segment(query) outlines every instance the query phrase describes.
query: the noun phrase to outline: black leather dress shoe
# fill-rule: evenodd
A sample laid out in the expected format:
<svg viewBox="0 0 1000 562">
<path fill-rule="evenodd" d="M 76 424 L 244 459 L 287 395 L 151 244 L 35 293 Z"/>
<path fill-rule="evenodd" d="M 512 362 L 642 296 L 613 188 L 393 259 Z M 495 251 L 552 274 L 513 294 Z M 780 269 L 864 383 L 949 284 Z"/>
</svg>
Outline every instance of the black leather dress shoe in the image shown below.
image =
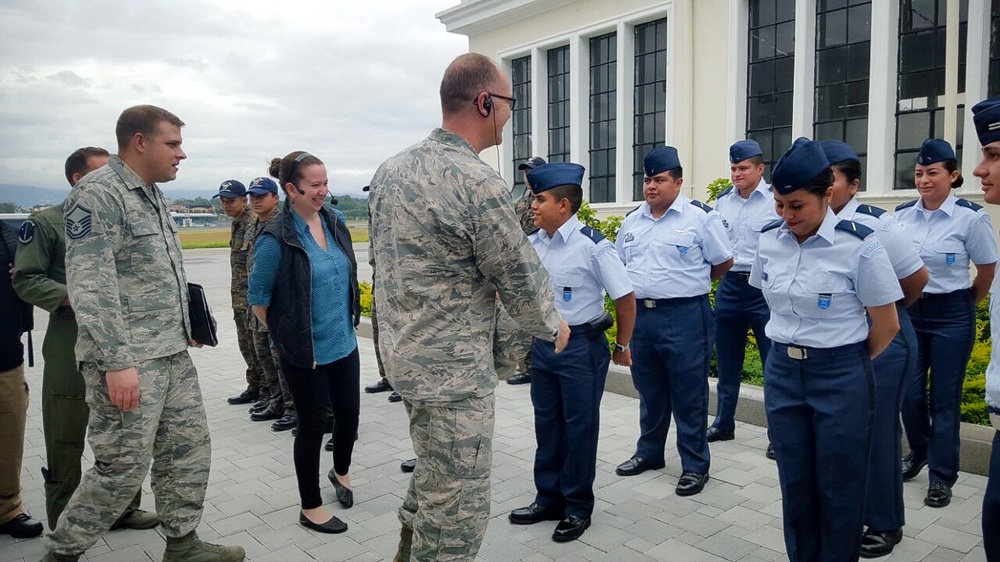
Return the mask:
<svg viewBox="0 0 1000 562">
<path fill-rule="evenodd" d="M 510 377 L 506 380 L 507 384 L 513 385 L 517 385 L 528 384 L 531 382 L 531 377 L 530 373 L 524 372 L 522 373 L 518 373 Z"/>
<path fill-rule="evenodd" d="M 346 509 L 352 507 L 354 503 L 353 496 L 353 491 L 342 484 L 337 478 L 333 468 L 328 473 L 328 478 L 334 486 L 338 502 Z"/>
<path fill-rule="evenodd" d="M 861 558 L 875 558 L 884 556 L 890 554 L 893 550 L 894 546 L 902 540 L 903 535 L 902 530 L 876 532 L 869 529 L 865 532 L 863 536 L 860 554 Z"/>
<path fill-rule="evenodd" d="M 726 441 L 733 440 L 736 434 L 732 431 L 724 431 L 714 426 L 712 426 L 707 430 L 706 435 L 708 443 L 719 441 Z"/>
<path fill-rule="evenodd" d="M 321 524 L 313 522 L 306 517 L 304 513 L 300 511 L 299 523 L 307 528 L 323 533 L 335 534 L 345 532 L 349 526 L 345 523 L 335 516 L 333 516 L 326 522 Z"/>
<path fill-rule="evenodd" d="M 227 400 L 228 403 L 234 405 L 239 405 L 251 403 L 257 400 L 259 392 L 248 388 L 240 394 L 236 396 L 230 397 Z"/>
<path fill-rule="evenodd" d="M 374 383 L 365 387 L 365 393 L 378 393 L 393 390 L 391 385 L 385 377 L 379 379 L 376 383 Z"/>
<path fill-rule="evenodd" d="M 573 515 L 568 515 L 565 519 L 561 520 L 557 526 L 552 536 L 552 540 L 556 542 L 567 542 L 580 538 L 591 523 L 591 519 L 586 517 L 581 517 Z"/>
<path fill-rule="evenodd" d="M 634 455 L 633 457 L 619 465 L 616 469 L 616 474 L 620 476 L 631 476 L 640 474 L 648 470 L 657 469 L 661 469 L 665 467 L 665 461 L 651 461 Z"/>
<path fill-rule="evenodd" d="M 952 497 L 952 491 L 950 486 L 942 482 L 931 482 L 926 496 L 924 502 L 928 507 L 939 508 L 949 505 Z"/>
<path fill-rule="evenodd" d="M 512 510 L 508 517 L 510 523 L 518 525 L 531 525 L 542 521 L 561 520 L 564 518 L 564 511 L 543 506 L 533 502 L 528 506 Z"/>
<path fill-rule="evenodd" d="M 257 411 L 261 411 L 267 408 L 269 403 L 267 399 L 259 399 L 253 403 L 249 409 L 249 413 L 253 413 Z"/>
<path fill-rule="evenodd" d="M 394 403 L 402 401 L 402 399 L 398 392 L 393 391 L 388 397 L 388 401 Z"/>
<path fill-rule="evenodd" d="M 692 472 L 683 472 L 679 479 L 675 489 L 675 493 L 680 496 L 689 496 L 697 494 L 701 492 L 709 478 L 708 474 L 700 474 Z"/>
<path fill-rule="evenodd" d="M 276 420 L 282 417 L 280 414 L 272 410 L 265 409 L 261 411 L 255 411 L 250 414 L 250 420 L 258 422 L 261 421 L 267 421 Z"/>
<path fill-rule="evenodd" d="M 286 414 L 271 424 L 271 430 L 275 432 L 287 431 L 296 428 L 297 424 L 297 417 L 289 414 Z"/>
<path fill-rule="evenodd" d="M 772 443 L 769 443 L 766 449 L 765 453 L 765 457 L 771 460 L 776 460 L 776 457 L 774 449 Z"/>
<path fill-rule="evenodd" d="M 44 527 L 41 522 L 33 519 L 25 513 L 21 513 L 16 516 L 10 521 L 0 526 L 0 534 L 6 534 L 17 539 L 31 538 L 36 537 L 42 534 Z"/>
<path fill-rule="evenodd" d="M 401 471 L 405 473 L 411 473 L 415 470 L 416 462 L 416 458 L 412 458 L 401 462 L 400 467 Z"/>
<path fill-rule="evenodd" d="M 901 470 L 902 470 L 903 482 L 908 481 L 916 477 L 927 464 L 927 459 L 922 457 L 916 457 L 912 452 L 903 458 Z"/>
</svg>

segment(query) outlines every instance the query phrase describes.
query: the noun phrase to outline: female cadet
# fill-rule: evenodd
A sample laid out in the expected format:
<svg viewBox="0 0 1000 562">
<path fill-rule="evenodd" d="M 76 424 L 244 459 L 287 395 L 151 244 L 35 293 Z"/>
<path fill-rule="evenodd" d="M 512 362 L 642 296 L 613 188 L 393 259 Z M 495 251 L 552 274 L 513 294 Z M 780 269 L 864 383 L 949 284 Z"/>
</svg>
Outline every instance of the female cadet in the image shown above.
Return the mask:
<svg viewBox="0 0 1000 562">
<path fill-rule="evenodd" d="M 917 158 L 914 181 L 921 198 L 896 207 L 896 217 L 913 233 L 920 255 L 930 272 L 930 279 L 921 298 L 908 309 L 919 342 L 917 367 L 905 385 L 902 418 L 911 453 L 903 460 L 902 472 L 904 481 L 914 478 L 926 464 L 930 466 L 929 487 L 924 503 L 932 508 L 949 505 L 959 469 L 960 427 L 960 404 L 965 371 L 975 339 L 975 304 L 986 295 L 993 279 L 998 250 L 989 216 L 979 205 L 956 197 L 950 190 L 963 184 L 953 149 L 945 140 L 928 138 L 923 144 Z M 969 263 L 975 264 L 977 272 L 974 280 L 970 282 Z M 931 375 L 928 406 L 928 371 Z"/>
<path fill-rule="evenodd" d="M 765 366 L 765 405 L 768 421 L 768 433 L 774 447 L 782 492 L 784 531 L 787 552 L 791 561 L 856 561 L 860 553 L 868 463 L 874 413 L 872 359 L 887 347 L 899 328 L 894 303 L 903 296 L 885 250 L 869 228 L 851 221 L 838 220 L 830 207 L 832 176 L 827 159 L 819 143 L 800 137 L 780 159 L 771 173 L 777 211 L 781 219 L 764 228 L 751 272 L 750 284 L 761 288 L 772 314 L 765 330 L 773 345 Z M 872 321 L 870 330 L 865 310 Z"/>
<path fill-rule="evenodd" d="M 854 221 L 870 228 L 885 248 L 904 295 L 895 305 L 901 329 L 887 349 L 873 362 L 876 402 L 872 452 L 868 470 L 869 479 L 865 515 L 866 531 L 862 540 L 861 557 L 868 558 L 888 555 L 902 538 L 902 527 L 904 523 L 903 486 L 898 459 L 902 457 L 900 416 L 903 382 L 915 367 L 917 354 L 916 337 L 905 308 L 919 298 L 928 279 L 928 273 L 914 246 L 912 236 L 892 215 L 880 208 L 860 204 L 855 196 L 860 186 L 862 165 L 852 147 L 841 141 L 827 140 L 819 142 L 831 166 L 833 181 L 830 205 L 838 219 Z"/>
</svg>

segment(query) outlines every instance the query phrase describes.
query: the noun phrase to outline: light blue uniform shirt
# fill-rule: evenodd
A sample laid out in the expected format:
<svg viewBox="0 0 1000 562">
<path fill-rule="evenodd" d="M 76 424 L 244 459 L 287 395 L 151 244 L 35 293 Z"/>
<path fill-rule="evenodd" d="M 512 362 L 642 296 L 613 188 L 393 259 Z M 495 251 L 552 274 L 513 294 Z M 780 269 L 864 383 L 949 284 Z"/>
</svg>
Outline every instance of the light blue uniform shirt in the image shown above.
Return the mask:
<svg viewBox="0 0 1000 562">
<path fill-rule="evenodd" d="M 732 257 L 732 251 L 719 213 L 680 194 L 660 218 L 653 217 L 648 203 L 644 202 L 624 219 L 617 236 L 616 247 L 639 299 L 659 299 L 691 297 L 707 294 L 711 288 L 710 267 L 722 263 Z"/>
<path fill-rule="evenodd" d="M 996 275 L 991 285 L 989 310 L 991 325 L 991 337 L 992 345 L 990 361 L 986 371 L 986 400 L 990 414 L 991 422 L 995 429 L 1000 430 L 1000 275 Z M 995 273 L 1000 274 L 1000 270 Z"/>
<path fill-rule="evenodd" d="M 971 287 L 970 264 L 989 264 L 998 261 L 998 248 L 989 216 L 983 209 L 973 209 L 959 203 L 959 199 L 951 192 L 938 210 L 927 211 L 920 200 L 904 208 L 897 208 L 895 215 L 912 233 L 921 258 L 928 269 L 930 277 L 924 291 L 933 294 L 944 294 Z"/>
<path fill-rule="evenodd" d="M 542 263 L 548 272 L 555 299 L 555 307 L 569 325 L 579 325 L 598 319 L 604 312 L 604 291 L 614 300 L 631 293 L 634 289 L 614 246 L 599 233 L 585 227 L 574 214 L 550 238 L 546 232 L 540 229 L 530 236 L 530 240 Z"/>
<path fill-rule="evenodd" d="M 763 227 L 779 218 L 775 210 L 775 204 L 771 187 L 762 178 L 746 200 L 735 186 L 727 190 L 718 198 L 714 208 L 720 215 L 733 251 L 734 264 L 730 270 L 736 272 L 749 272 L 757 249 L 759 236 Z"/>
<path fill-rule="evenodd" d="M 884 247 L 888 255 L 897 279 L 903 279 L 917 272 L 924 265 L 918 253 L 910 232 L 892 214 L 883 211 L 881 215 L 877 217 L 871 214 L 859 211 L 860 203 L 854 196 L 836 215 L 838 219 L 854 221 L 864 225 L 873 230 L 875 235 Z"/>
<path fill-rule="evenodd" d="M 817 233 L 800 244 L 785 224 L 762 233 L 749 280 L 750 285 L 761 289 L 771 311 L 770 319 L 766 326 L 766 335 L 773 341 L 793 345 L 820 348 L 838 347 L 863 341 L 867 338 L 869 329 L 864 307 L 891 304 L 903 297 L 902 292 L 885 249 L 873 234 L 861 239 L 856 234 L 834 228 L 840 221 L 830 208 Z"/>
</svg>

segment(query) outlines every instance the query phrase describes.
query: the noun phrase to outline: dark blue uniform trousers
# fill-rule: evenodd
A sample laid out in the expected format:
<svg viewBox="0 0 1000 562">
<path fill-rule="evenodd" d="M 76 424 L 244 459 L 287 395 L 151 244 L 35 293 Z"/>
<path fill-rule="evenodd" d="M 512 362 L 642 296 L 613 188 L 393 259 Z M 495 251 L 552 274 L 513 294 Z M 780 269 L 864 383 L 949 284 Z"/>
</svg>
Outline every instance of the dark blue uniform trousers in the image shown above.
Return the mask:
<svg viewBox="0 0 1000 562">
<path fill-rule="evenodd" d="M 599 411 L 610 361 L 609 344 L 603 332 L 575 328 L 565 350 L 556 355 L 552 343 L 536 339 L 532 346 L 531 389 L 537 446 L 534 465 L 534 480 L 537 492 L 535 501 L 541 506 L 565 510 L 565 514 L 590 518 L 594 505 L 593 483 L 595 478 L 599 429 Z"/>
<path fill-rule="evenodd" d="M 875 399 L 872 366 L 863 342 L 846 346 L 825 349 L 807 348 L 808 358 L 800 360 L 789 357 L 787 345 L 774 342 L 765 367 L 765 406 L 768 422 L 768 435 L 774 447 L 782 494 L 784 537 L 790 562 L 837 561 L 858 560 L 860 551 Z"/>
<path fill-rule="evenodd" d="M 645 299 L 639 299 L 636 322 L 632 342 L 632 379 L 640 398 L 640 436 L 637 443 L 636 456 L 655 462 L 664 461 L 664 450 L 672 413 L 677 427 L 677 446 L 683 470 L 707 475 L 710 464 L 710 454 L 706 436 L 707 427 L 709 358 L 714 337 L 714 317 L 706 294 L 697 297 L 657 300 L 655 308 L 647 308 Z"/>
<path fill-rule="evenodd" d="M 941 295 L 931 295 L 918 301 L 908 308 L 917 337 L 918 347 L 917 365 L 905 387 L 902 414 L 903 424 L 911 451 L 917 456 L 928 460 L 930 481 L 954 485 L 958 476 L 960 447 L 961 397 L 966 368 L 973 347 L 975 335 L 975 307 L 971 290 L 967 289 Z M 928 375 L 930 379 L 929 402 L 927 387 Z"/>
<path fill-rule="evenodd" d="M 715 344 L 718 372 L 717 394 L 718 398 L 716 415 L 713 425 L 723 431 L 732 432 L 735 428 L 734 418 L 738 400 L 745 355 L 748 328 L 752 328 L 763 365 L 770 347 L 770 341 L 765 334 L 765 328 L 770 316 L 769 309 L 760 289 L 748 285 L 749 272 L 727 272 L 718 285 L 715 300 L 716 329 Z"/>
<path fill-rule="evenodd" d="M 982 527 L 984 548 L 987 562 L 1000 562 L 1000 431 L 996 431 L 993 439 L 988 481 L 984 496 L 982 512 Z"/>
<path fill-rule="evenodd" d="M 902 433 L 900 419 L 904 382 L 911 378 L 917 355 L 916 336 L 906 308 L 896 305 L 900 328 L 890 345 L 873 361 L 874 378 L 876 398 L 875 421 L 873 429 L 873 444 L 868 475 L 868 490 L 864 523 L 873 531 L 894 531 L 902 528 L 905 522 L 903 496 L 903 484 L 900 463 L 902 456 Z"/>
</svg>

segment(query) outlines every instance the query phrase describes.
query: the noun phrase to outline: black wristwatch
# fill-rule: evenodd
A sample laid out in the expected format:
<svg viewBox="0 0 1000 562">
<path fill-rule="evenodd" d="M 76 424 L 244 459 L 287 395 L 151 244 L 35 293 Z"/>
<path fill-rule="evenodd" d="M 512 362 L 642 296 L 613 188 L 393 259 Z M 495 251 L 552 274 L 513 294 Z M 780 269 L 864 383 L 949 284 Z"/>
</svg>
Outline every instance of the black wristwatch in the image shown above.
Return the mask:
<svg viewBox="0 0 1000 562">
<path fill-rule="evenodd" d="M 629 345 L 627 344 L 623 345 L 616 342 L 614 344 L 614 350 L 618 352 L 625 352 L 629 350 Z"/>
</svg>

